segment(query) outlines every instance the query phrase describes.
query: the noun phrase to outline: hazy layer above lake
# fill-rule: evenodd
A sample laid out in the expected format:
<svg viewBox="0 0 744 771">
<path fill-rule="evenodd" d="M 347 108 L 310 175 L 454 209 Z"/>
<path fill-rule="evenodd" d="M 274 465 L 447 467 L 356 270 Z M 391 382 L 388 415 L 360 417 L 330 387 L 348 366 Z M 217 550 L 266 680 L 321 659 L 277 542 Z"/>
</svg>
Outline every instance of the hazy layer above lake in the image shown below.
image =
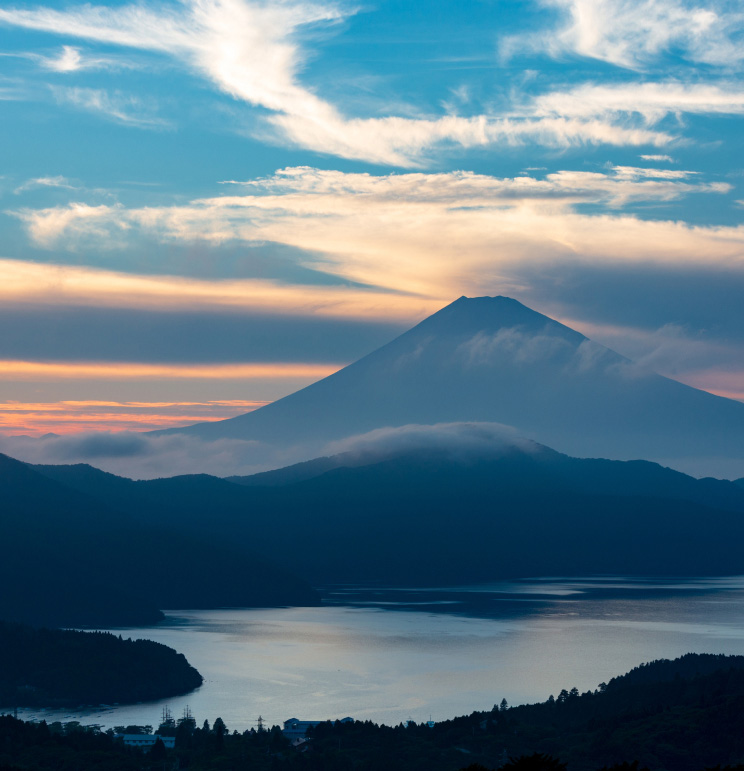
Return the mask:
<svg viewBox="0 0 744 771">
<path fill-rule="evenodd" d="M 348 716 L 394 724 L 409 718 L 438 720 L 489 708 L 505 697 L 510 704 L 540 701 L 576 685 L 582 693 L 645 661 L 696 652 L 744 654 L 744 577 L 685 581 L 624 579 L 543 579 L 455 589 L 398 590 L 389 588 L 328 587 L 325 605 L 317 608 L 197 611 L 170 613 L 164 623 L 154 628 L 115 630 L 125 636 L 143 637 L 162 642 L 185 654 L 205 678 L 205 685 L 195 693 L 161 702 L 92 710 L 55 712 L 23 711 L 24 716 L 114 725 L 132 723 L 157 725 L 165 703 L 177 718 L 188 703 L 199 723 L 222 716 L 230 730 L 251 727 L 260 714 L 268 724 L 278 724 L 289 718 L 328 719 Z"/>
</svg>

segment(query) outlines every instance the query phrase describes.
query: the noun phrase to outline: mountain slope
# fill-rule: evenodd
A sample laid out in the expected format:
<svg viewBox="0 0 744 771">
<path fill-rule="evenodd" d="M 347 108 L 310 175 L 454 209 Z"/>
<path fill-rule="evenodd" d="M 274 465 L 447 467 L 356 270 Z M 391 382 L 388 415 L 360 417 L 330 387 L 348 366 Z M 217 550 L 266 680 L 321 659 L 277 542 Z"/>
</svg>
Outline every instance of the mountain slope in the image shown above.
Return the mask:
<svg viewBox="0 0 744 771">
<path fill-rule="evenodd" d="M 276 447 L 303 445 L 309 459 L 328 442 L 386 426 L 459 422 L 495 422 L 515 427 L 521 434 L 573 455 L 621 459 L 646 458 L 696 472 L 738 477 L 744 466 L 744 405 L 690 387 L 642 369 L 629 360 L 512 299 L 503 297 L 460 298 L 395 340 L 331 376 L 256 411 L 227 420 L 170 430 L 209 439 L 234 438 L 257 440 Z"/>
<path fill-rule="evenodd" d="M 148 521 L 137 515 L 138 498 L 125 501 L 120 490 L 132 481 L 106 475 L 102 482 L 110 486 L 102 496 L 99 473 L 86 473 L 83 467 L 73 467 L 71 477 L 93 479 L 99 487 L 96 493 L 76 490 L 6 456 L 0 454 L 0 497 L 3 501 L 0 534 L 0 619 L 49 626 L 111 626 L 152 624 L 163 618 L 159 609 L 318 603 L 317 594 L 304 582 L 262 560 L 241 543 L 234 543 L 217 531 L 193 534 L 178 526 L 177 510 L 170 521 Z"/>
<path fill-rule="evenodd" d="M 280 556 L 314 582 L 375 581 L 413 585 L 478 582 L 518 576 L 616 574 L 655 575 L 738 574 L 744 567 L 739 545 L 744 537 L 744 517 L 741 511 L 727 511 L 697 502 L 634 492 L 583 490 L 564 476 L 535 472 L 520 457 L 455 465 L 432 458 L 400 458 L 371 466 L 335 469 L 314 479 L 284 487 L 262 488 L 266 496 L 260 508 L 275 513 L 289 537 Z M 264 517 L 250 527 L 254 544 L 268 548 L 276 532 Z"/>
<path fill-rule="evenodd" d="M 374 581 L 414 585 L 436 582 L 464 583 L 505 577 L 605 573 L 652 575 L 718 575 L 744 572 L 744 562 L 739 545 L 744 537 L 744 489 L 734 483 L 709 479 L 699 480 L 646 461 L 627 462 L 571 458 L 534 443 L 523 442 L 491 451 L 422 448 L 384 455 L 345 455 L 258 476 L 258 484 L 243 485 L 201 475 L 132 483 L 129 515 L 163 527 L 177 526 L 191 534 L 229 533 L 232 541 L 250 543 L 252 549 L 313 582 Z M 67 473 L 81 480 L 79 467 L 56 467 L 53 473 L 61 479 Z M 98 485 L 100 478 L 93 472 L 91 485 Z"/>
</svg>

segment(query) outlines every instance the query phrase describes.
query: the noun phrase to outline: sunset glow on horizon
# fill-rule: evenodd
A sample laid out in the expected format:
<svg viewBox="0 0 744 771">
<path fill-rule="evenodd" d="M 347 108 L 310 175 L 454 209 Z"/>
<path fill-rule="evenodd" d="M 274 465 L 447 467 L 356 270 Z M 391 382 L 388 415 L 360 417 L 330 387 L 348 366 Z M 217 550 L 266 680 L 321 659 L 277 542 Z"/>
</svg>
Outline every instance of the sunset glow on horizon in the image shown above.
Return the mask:
<svg viewBox="0 0 744 771">
<path fill-rule="evenodd" d="M 141 431 L 175 427 L 203 421 L 224 419 L 259 408 L 266 402 L 233 401 L 196 403 L 192 402 L 162 403 L 132 402 L 128 403 L 104 402 L 63 401 L 50 403 L 28 403 L 12 402 L 0 403 L 0 431 L 39 436 L 51 433 L 63 434 L 92 431 Z"/>
</svg>

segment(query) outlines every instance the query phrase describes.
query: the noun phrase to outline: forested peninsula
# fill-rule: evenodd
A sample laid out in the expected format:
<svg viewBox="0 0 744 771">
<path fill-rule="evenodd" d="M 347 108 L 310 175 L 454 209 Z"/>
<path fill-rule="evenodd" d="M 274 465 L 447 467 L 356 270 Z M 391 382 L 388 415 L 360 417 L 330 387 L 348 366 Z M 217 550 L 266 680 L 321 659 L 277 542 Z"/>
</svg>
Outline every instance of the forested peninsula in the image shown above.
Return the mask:
<svg viewBox="0 0 744 771">
<path fill-rule="evenodd" d="M 189 664 L 185 657 L 168 646 L 147 640 L 131 640 L 106 632 L 85 632 L 34 628 L 19 624 L 0 622 L 0 707 L 47 707 L 108 704 L 154 700 L 188 692 L 200 686 L 204 680 L 199 672 Z"/>
</svg>

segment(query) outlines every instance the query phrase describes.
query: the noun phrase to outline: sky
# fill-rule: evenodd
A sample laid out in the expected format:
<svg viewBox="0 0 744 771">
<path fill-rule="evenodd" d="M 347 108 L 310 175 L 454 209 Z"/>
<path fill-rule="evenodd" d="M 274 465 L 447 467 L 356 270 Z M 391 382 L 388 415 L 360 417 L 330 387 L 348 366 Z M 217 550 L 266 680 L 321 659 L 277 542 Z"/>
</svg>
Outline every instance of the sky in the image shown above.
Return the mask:
<svg viewBox="0 0 744 771">
<path fill-rule="evenodd" d="M 150 429 L 240 414 L 294 391 L 366 354 L 461 295 L 509 295 L 666 375 L 712 392 L 744 400 L 744 15 L 740 2 L 671 0 L 504 0 L 336 2 L 221 0 L 14 3 L 0 5 L 0 432 L 9 435 Z"/>
</svg>

